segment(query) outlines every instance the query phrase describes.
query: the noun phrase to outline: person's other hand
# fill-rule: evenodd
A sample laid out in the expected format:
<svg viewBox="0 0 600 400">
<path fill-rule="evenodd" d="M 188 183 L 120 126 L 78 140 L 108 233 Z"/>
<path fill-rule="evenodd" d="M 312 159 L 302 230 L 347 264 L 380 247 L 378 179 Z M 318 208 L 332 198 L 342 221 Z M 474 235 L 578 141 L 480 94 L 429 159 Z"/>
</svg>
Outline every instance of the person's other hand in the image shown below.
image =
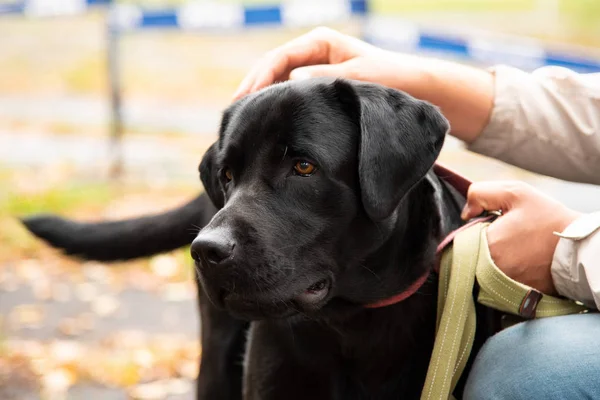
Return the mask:
<svg viewBox="0 0 600 400">
<path fill-rule="evenodd" d="M 555 249 L 559 239 L 553 232 L 561 232 L 580 215 L 579 214 L 530 186 L 521 182 L 488 182 L 474 183 L 469 189 L 467 203 L 461 216 L 466 220 L 478 216 L 484 211 L 501 210 L 503 215 L 488 226 L 487 235 L 491 255 L 497 266 L 511 278 L 548 294 L 556 294 L 551 274 L 551 265 Z"/>
<path fill-rule="evenodd" d="M 376 83 L 410 92 L 411 83 L 420 78 L 424 69 L 420 57 L 394 53 L 380 49 L 360 40 L 328 28 L 321 27 L 313 30 L 267 53 L 249 72 L 238 88 L 234 96 L 236 100 L 247 94 L 254 92 L 274 83 L 283 81 L 327 76 L 366 81 Z"/>
</svg>

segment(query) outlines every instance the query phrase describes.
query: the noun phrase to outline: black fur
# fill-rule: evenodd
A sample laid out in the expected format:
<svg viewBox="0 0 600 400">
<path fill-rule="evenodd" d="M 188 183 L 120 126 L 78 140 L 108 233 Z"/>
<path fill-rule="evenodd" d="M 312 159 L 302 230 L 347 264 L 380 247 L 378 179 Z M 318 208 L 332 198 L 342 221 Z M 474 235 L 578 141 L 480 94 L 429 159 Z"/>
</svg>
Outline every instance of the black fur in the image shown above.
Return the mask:
<svg viewBox="0 0 600 400">
<path fill-rule="evenodd" d="M 100 261 L 108 261 L 125 260 L 147 256 L 172 250 L 190 244 L 199 230 L 193 226 L 205 226 L 215 213 L 216 209 L 206 194 L 201 194 L 188 203 L 171 211 L 160 214 L 145 216 L 128 220 L 93 223 L 76 222 L 53 215 L 38 215 L 21 219 L 23 223 L 33 234 L 43 239 L 53 246 L 61 249 L 67 254 Z"/>
<path fill-rule="evenodd" d="M 207 193 L 218 212 L 201 196 L 183 208 L 158 216 L 111 223 L 80 225 L 66 220 L 30 219 L 25 223 L 34 233 L 71 254 L 105 260 L 142 256 L 188 244 L 192 239 L 187 233 L 193 225 L 205 226 L 191 245 L 199 273 L 203 354 L 198 399 L 240 399 L 251 400 L 284 399 L 419 399 L 432 348 L 435 328 L 437 277 L 432 273 L 427 283 L 412 297 L 394 306 L 365 310 L 364 305 L 399 293 L 434 266 L 436 246 L 444 235 L 461 224 L 459 212 L 464 200 L 431 172 L 449 125 L 435 107 L 395 90 L 376 85 L 341 80 L 319 79 L 276 85 L 240 100 L 225 112 L 218 141 L 207 151 L 199 170 Z M 317 171 L 309 177 L 297 176 L 292 168 L 299 159 L 317 164 Z M 328 282 L 322 298 L 307 297 L 315 283 Z M 480 328 L 475 348 L 493 331 Z M 236 362 L 245 349 L 244 372 Z M 248 327 L 244 320 L 251 319 L 247 344 L 243 338 Z M 234 175 L 229 183 L 225 176 L 226 168 Z"/>
</svg>

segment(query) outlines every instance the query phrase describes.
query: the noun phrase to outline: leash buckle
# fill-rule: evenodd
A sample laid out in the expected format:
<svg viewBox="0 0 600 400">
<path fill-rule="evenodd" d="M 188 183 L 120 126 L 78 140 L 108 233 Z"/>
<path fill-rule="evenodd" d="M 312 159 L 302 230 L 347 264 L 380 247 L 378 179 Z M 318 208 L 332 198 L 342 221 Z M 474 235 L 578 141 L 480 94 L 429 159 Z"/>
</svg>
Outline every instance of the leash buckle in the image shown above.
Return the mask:
<svg viewBox="0 0 600 400">
<path fill-rule="evenodd" d="M 519 312 L 520 316 L 527 319 L 531 319 L 535 318 L 536 314 L 536 310 L 539 303 L 543 296 L 542 293 L 534 289 L 530 289 L 524 297 L 519 308 Z"/>
<path fill-rule="evenodd" d="M 489 218 L 490 218 L 491 221 L 493 221 L 497 218 L 502 216 L 503 214 L 501 210 L 487 210 L 482 213 L 482 217 Z"/>
</svg>

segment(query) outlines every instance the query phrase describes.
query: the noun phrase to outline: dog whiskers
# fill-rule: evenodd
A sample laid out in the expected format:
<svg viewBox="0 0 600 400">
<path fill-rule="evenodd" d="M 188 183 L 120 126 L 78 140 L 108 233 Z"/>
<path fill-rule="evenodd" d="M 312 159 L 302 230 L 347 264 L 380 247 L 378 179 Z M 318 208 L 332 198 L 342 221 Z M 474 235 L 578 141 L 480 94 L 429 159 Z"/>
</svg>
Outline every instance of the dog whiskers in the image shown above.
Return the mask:
<svg viewBox="0 0 600 400">
<path fill-rule="evenodd" d="M 192 225 L 192 226 L 188 228 L 187 227 L 187 231 L 193 232 L 197 234 L 198 233 L 203 229 L 203 227 L 193 224 Z"/>
<path fill-rule="evenodd" d="M 194 268 L 196 275 L 196 276 L 199 280 L 200 276 L 200 271 L 197 265 L 194 262 Z"/>
<path fill-rule="evenodd" d="M 281 162 L 283 162 L 284 161 L 288 151 L 288 146 L 286 146 L 284 150 L 284 153 L 282 157 Z"/>
<path fill-rule="evenodd" d="M 368 271 L 369 272 L 378 279 L 379 282 L 382 282 L 382 280 L 374 271 L 362 264 L 360 264 L 360 267 Z"/>
</svg>

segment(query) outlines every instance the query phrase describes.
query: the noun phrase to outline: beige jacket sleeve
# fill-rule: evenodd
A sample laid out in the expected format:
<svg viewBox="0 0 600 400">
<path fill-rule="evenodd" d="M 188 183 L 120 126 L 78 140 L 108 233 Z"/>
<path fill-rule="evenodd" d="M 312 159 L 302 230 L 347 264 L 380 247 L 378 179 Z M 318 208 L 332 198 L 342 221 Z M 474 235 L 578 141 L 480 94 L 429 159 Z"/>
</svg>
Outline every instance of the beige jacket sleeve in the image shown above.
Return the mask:
<svg viewBox="0 0 600 400">
<path fill-rule="evenodd" d="M 581 74 L 559 67 L 544 67 L 530 74 L 504 65 L 493 68 L 496 77 L 494 106 L 489 123 L 477 140 L 470 145 L 471 150 L 541 174 L 572 181 L 600 184 L 600 74 Z M 552 274 L 556 288 L 560 294 L 600 309 L 600 212 L 582 216 L 560 234 L 561 238 L 555 252 L 552 267 Z"/>
</svg>

